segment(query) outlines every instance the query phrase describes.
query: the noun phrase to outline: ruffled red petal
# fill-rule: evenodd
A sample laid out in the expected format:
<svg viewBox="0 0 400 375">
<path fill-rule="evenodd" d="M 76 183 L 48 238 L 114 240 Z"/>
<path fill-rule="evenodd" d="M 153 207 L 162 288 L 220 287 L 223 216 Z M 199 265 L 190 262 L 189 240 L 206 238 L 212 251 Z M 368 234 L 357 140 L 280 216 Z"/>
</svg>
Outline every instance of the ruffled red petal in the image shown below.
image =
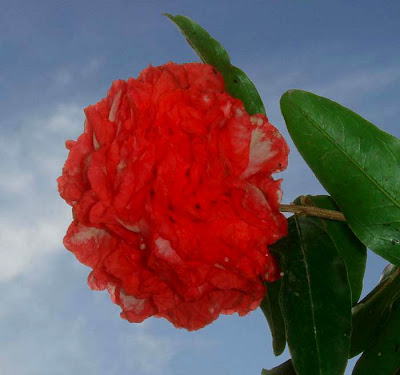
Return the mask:
<svg viewBox="0 0 400 375">
<path fill-rule="evenodd" d="M 69 155 L 58 183 L 60 194 L 73 208 L 74 219 L 64 239 L 65 246 L 83 263 L 93 269 L 87 281 L 93 290 L 108 290 L 113 301 L 122 308 L 121 316 L 132 322 L 140 322 L 151 316 L 164 317 L 178 327 L 195 330 L 209 324 L 221 314 L 246 314 L 258 307 L 265 293 L 264 282 L 279 278 L 279 266 L 266 247 L 285 235 L 287 230 L 286 218 L 278 210 L 281 197 L 280 180 L 274 180 L 270 175 L 285 169 L 289 150 L 285 141 L 264 115 L 249 116 L 240 100 L 233 98 L 226 92 L 223 78 L 212 66 L 197 63 L 180 65 L 169 63 L 162 66 L 146 68 L 137 79 L 115 81 L 104 99 L 85 109 L 86 119 L 84 133 L 75 141 L 67 141 Z"/>
</svg>

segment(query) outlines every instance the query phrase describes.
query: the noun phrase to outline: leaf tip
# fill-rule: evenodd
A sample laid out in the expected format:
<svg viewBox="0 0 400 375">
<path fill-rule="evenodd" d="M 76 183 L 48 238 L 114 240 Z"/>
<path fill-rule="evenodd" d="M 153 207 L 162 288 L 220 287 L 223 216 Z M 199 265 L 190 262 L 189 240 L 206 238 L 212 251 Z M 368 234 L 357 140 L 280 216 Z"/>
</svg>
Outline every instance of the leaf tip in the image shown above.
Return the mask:
<svg viewBox="0 0 400 375">
<path fill-rule="evenodd" d="M 285 345 L 282 345 L 278 347 L 277 345 L 273 345 L 273 352 L 276 357 L 280 356 L 284 351 L 286 346 L 286 342 L 285 341 Z"/>
<path fill-rule="evenodd" d="M 304 102 L 309 100 L 310 96 L 310 94 L 316 96 L 316 95 L 306 91 L 297 89 L 293 89 L 286 91 L 281 97 L 280 101 L 280 105 L 281 111 L 285 119 L 285 121 L 288 114 L 292 112 L 293 106 L 298 106 L 303 104 Z"/>
<path fill-rule="evenodd" d="M 280 106 L 282 111 L 283 108 L 287 103 L 290 99 L 290 97 L 293 91 L 296 91 L 294 90 L 289 90 L 282 94 L 280 101 Z"/>
<path fill-rule="evenodd" d="M 165 12 L 163 13 L 162 14 L 162 15 L 168 18 L 172 21 L 174 21 L 174 16 L 172 14 Z"/>
<path fill-rule="evenodd" d="M 296 89 L 292 89 L 287 91 L 281 96 L 281 103 L 285 101 L 289 100 L 295 96 L 299 93 L 304 93 L 304 91 Z"/>
</svg>

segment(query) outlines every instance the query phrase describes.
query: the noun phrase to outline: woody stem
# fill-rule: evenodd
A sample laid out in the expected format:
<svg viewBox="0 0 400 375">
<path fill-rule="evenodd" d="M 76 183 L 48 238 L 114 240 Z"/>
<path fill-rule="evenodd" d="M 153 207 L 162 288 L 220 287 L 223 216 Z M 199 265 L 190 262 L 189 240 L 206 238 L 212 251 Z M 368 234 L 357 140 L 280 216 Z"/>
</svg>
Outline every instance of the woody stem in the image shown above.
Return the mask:
<svg viewBox="0 0 400 375">
<path fill-rule="evenodd" d="M 338 211 L 319 208 L 317 207 L 299 205 L 291 204 L 280 204 L 279 208 L 281 212 L 288 212 L 292 213 L 318 217 L 328 219 L 342 221 L 346 221 L 343 213 Z"/>
</svg>

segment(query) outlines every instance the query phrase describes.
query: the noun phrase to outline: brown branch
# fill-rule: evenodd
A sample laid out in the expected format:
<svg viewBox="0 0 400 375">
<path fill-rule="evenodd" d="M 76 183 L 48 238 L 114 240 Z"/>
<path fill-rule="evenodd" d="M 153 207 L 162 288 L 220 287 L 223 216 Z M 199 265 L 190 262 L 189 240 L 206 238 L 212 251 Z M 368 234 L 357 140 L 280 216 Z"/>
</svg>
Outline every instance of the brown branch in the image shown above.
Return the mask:
<svg viewBox="0 0 400 375">
<path fill-rule="evenodd" d="M 288 212 L 297 214 L 301 214 L 310 216 L 314 216 L 327 219 L 342 221 L 346 221 L 346 220 L 342 212 L 337 211 L 333 210 L 323 209 L 317 207 L 297 205 L 291 204 L 280 204 L 279 208 L 281 212 Z"/>
</svg>

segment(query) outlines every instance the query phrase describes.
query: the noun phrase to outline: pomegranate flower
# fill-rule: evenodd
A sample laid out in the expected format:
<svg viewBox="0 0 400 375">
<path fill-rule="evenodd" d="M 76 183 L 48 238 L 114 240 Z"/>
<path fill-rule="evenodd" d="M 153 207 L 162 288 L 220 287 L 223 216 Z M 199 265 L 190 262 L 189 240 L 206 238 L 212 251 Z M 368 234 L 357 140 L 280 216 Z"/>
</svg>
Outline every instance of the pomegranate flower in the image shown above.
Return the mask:
<svg viewBox="0 0 400 375">
<path fill-rule="evenodd" d="M 212 66 L 198 63 L 182 64 L 168 63 L 162 66 L 146 68 L 137 79 L 118 80 L 113 83 L 106 98 L 85 109 L 86 118 L 84 131 L 76 141 L 66 141 L 69 154 L 58 182 L 60 195 L 72 207 L 73 220 L 64 239 L 64 246 L 76 255 L 78 260 L 92 269 L 88 279 L 89 286 L 95 290 L 108 290 L 113 301 L 122 308 L 121 316 L 131 322 L 140 322 L 151 316 L 164 317 L 178 327 L 196 330 L 212 322 L 221 314 L 246 314 L 258 307 L 265 294 L 265 281 L 273 281 L 280 277 L 276 259 L 268 251 L 267 247 L 285 235 L 287 230 L 286 218 L 278 210 L 281 197 L 280 180 L 274 180 L 270 174 L 284 170 L 287 164 L 288 147 L 281 135 L 262 114 L 249 116 L 240 100 L 234 98 L 226 92 L 223 78 Z"/>
</svg>

